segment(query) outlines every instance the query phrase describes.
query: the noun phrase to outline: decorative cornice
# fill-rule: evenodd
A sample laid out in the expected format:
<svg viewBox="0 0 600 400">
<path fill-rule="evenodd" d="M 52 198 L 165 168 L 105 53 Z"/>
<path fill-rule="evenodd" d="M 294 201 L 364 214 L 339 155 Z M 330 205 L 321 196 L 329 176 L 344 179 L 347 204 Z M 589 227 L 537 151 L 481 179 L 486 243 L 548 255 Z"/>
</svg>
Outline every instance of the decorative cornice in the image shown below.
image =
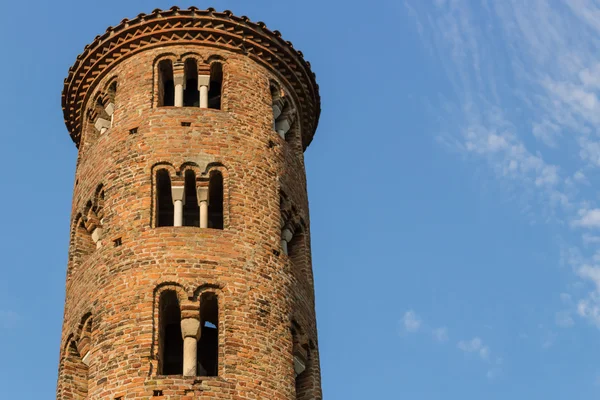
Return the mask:
<svg viewBox="0 0 600 400">
<path fill-rule="evenodd" d="M 309 63 L 305 61 L 301 52 L 294 49 L 292 43 L 281 38 L 280 32 L 269 30 L 263 22 L 253 23 L 246 16 L 238 17 L 234 16 L 231 11 L 217 12 L 213 9 L 200 10 L 195 7 L 183 10 L 173 6 L 170 10 L 155 10 L 150 14 L 141 14 L 131 20 L 125 19 L 116 27 L 109 27 L 105 34 L 96 37 L 93 43 L 85 47 L 83 53 L 78 56 L 65 81 L 62 96 L 62 105 L 66 125 L 74 142 L 79 146 L 84 115 L 84 106 L 97 82 L 104 77 L 111 67 L 126 58 L 143 50 L 156 47 L 180 44 L 194 44 L 213 47 L 244 54 L 273 71 L 287 86 L 293 90 L 302 124 L 304 149 L 310 144 L 315 132 L 320 114 L 320 102 L 319 89 Z"/>
</svg>

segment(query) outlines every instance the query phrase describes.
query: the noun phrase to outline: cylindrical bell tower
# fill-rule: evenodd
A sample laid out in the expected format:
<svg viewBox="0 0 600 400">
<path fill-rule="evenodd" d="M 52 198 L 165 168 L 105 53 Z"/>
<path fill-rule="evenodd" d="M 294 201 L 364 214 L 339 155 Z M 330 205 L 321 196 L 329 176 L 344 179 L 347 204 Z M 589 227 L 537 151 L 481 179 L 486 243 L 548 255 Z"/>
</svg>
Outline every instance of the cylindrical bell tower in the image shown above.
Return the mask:
<svg viewBox="0 0 600 400">
<path fill-rule="evenodd" d="M 322 399 L 310 247 L 310 226 L 303 153 L 313 138 L 320 111 L 319 91 L 309 63 L 277 32 L 226 11 L 173 8 L 126 20 L 95 39 L 76 60 L 65 81 L 62 102 L 67 129 L 79 150 L 73 201 L 65 306 L 57 394 L 58 399 L 239 399 L 300 400 Z"/>
</svg>

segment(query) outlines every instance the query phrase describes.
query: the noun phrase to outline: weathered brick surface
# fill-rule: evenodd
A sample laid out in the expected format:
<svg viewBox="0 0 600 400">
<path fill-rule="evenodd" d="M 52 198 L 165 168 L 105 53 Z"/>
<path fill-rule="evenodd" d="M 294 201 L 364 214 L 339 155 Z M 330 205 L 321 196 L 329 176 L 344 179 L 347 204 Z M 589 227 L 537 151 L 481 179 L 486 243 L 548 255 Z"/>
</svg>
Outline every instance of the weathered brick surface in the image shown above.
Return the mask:
<svg viewBox="0 0 600 400">
<path fill-rule="evenodd" d="M 309 222 L 301 122 L 297 122 L 286 142 L 274 131 L 269 80 L 278 80 L 286 91 L 292 92 L 273 70 L 242 53 L 193 43 L 172 44 L 142 50 L 113 64 L 90 88 L 81 113 L 94 106 L 95 95 L 116 79 L 117 85 L 113 126 L 101 136 L 86 116 L 82 128 L 72 210 L 73 223 L 57 393 L 60 399 L 151 399 L 296 399 L 292 330 L 293 321 L 300 327 L 310 348 L 309 367 L 302 378 L 302 399 L 321 399 L 321 391 L 310 248 Z M 158 376 L 158 292 L 165 287 L 173 287 L 191 304 L 198 304 L 200 293 L 206 288 L 217 292 L 219 300 L 219 377 Z M 193 227 L 155 227 L 153 173 L 160 164 L 177 173 L 187 166 L 201 173 L 211 168 L 220 169 L 224 178 L 224 230 Z M 193 108 L 156 107 L 156 60 L 165 55 L 181 56 L 192 51 L 203 60 L 218 56 L 223 60 L 223 94 L 221 110 Z M 281 224 L 280 191 L 284 192 L 304 227 L 299 254 L 289 257 L 281 252 L 280 241 Z M 98 202 L 98 186 L 103 185 L 103 247 L 96 249 L 85 229 L 76 227 L 77 216 Z M 80 359 L 89 348 L 87 382 L 82 382 Z M 79 393 L 87 386 L 87 398 Z"/>
</svg>

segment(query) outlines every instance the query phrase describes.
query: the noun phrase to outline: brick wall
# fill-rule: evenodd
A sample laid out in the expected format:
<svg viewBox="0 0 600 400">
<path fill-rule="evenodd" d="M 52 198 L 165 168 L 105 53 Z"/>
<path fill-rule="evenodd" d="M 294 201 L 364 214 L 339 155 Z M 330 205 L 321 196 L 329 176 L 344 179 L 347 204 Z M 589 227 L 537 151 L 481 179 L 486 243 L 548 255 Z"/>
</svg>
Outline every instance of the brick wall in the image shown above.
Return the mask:
<svg viewBox="0 0 600 400">
<path fill-rule="evenodd" d="M 95 94 L 116 80 L 117 87 L 112 127 L 101 135 L 88 117 L 84 117 L 73 199 L 71 243 L 57 394 L 60 399 L 151 399 L 296 399 L 293 354 L 292 322 L 301 326 L 310 355 L 309 367 L 302 376 L 302 399 L 321 399 L 321 392 L 310 249 L 309 218 L 300 121 L 284 141 L 273 129 L 269 80 L 279 80 L 271 71 L 244 54 L 190 44 L 157 47 L 141 51 L 113 65 L 92 87 L 81 113 L 94 107 Z M 219 297 L 219 361 L 217 377 L 158 376 L 158 297 L 163 288 L 171 288 L 188 307 L 198 306 L 202 293 L 213 290 Z M 155 170 L 164 167 L 175 177 L 189 167 L 199 174 L 218 169 L 224 177 L 224 230 L 191 227 L 155 227 Z M 179 57 L 193 51 L 202 61 L 218 58 L 223 64 L 222 109 L 157 107 L 157 61 L 163 57 Z M 304 227 L 292 259 L 281 252 L 280 240 L 281 225 L 280 190 L 284 191 Z M 99 186 L 104 190 L 101 247 L 96 249 L 81 221 L 95 205 Z M 85 369 L 76 346 L 86 337 L 86 321 L 91 317 Z M 87 397 L 81 394 L 87 385 Z"/>
</svg>

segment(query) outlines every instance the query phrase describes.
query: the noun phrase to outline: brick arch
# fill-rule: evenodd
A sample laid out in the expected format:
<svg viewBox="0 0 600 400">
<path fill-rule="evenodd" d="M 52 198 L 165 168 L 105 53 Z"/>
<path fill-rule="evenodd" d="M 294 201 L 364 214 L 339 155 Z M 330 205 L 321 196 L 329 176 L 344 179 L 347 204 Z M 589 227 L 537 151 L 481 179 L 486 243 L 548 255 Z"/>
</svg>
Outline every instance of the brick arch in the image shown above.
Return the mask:
<svg viewBox="0 0 600 400">
<path fill-rule="evenodd" d="M 178 176 L 179 172 L 177 168 L 171 163 L 166 161 L 159 161 L 161 162 L 154 163 L 151 168 L 151 171 L 154 181 L 157 170 L 165 169 L 170 172 L 169 173 L 171 179 Z"/>
<path fill-rule="evenodd" d="M 160 195 L 158 185 L 158 181 L 157 176 L 159 171 L 166 170 L 168 174 L 171 186 L 172 188 L 172 183 L 180 179 L 178 170 L 171 163 L 167 162 L 159 162 L 152 165 L 151 170 L 151 212 L 152 210 L 151 226 L 155 228 L 159 226 L 159 203 L 158 198 Z"/>
<path fill-rule="evenodd" d="M 168 280 L 170 281 L 165 281 L 160 283 L 155 286 L 154 293 L 154 300 L 157 301 L 162 293 L 162 292 L 170 290 L 176 292 L 180 303 L 184 302 L 190 297 L 190 293 L 194 293 L 187 289 L 184 284 L 174 281 Z"/>
<path fill-rule="evenodd" d="M 57 398 L 64 399 L 83 400 L 87 399 L 88 389 L 88 370 L 86 365 L 82 361 L 77 349 L 75 341 L 69 340 L 66 344 L 64 350 L 59 366 L 59 376 L 57 392 Z"/>
<path fill-rule="evenodd" d="M 94 249 L 91 235 L 87 230 L 85 224 L 86 219 L 83 211 L 80 211 L 76 216 L 71 227 L 71 242 L 69 258 L 69 264 L 67 272 L 67 281 L 69 281 L 74 271 L 76 271 L 86 257 L 90 255 Z"/>
<path fill-rule="evenodd" d="M 77 330 L 77 348 L 80 356 L 85 364 L 89 366 L 89 359 L 86 363 L 86 358 L 91 351 L 92 347 L 93 333 L 93 322 L 92 313 L 88 312 L 82 317 L 81 321 Z"/>
<path fill-rule="evenodd" d="M 118 86 L 118 77 L 117 75 L 113 75 L 106 79 L 106 83 L 103 86 L 103 90 L 105 93 L 109 93 L 112 89 L 111 88 L 112 85 L 116 83 Z M 118 91 L 118 87 L 117 85 L 117 89 Z"/>
<path fill-rule="evenodd" d="M 178 57 L 181 62 L 184 62 L 191 58 L 192 59 L 196 60 L 197 63 L 201 63 L 205 61 L 204 60 L 203 56 L 196 52 L 192 51 L 188 52 L 186 52 L 182 54 Z"/>
<path fill-rule="evenodd" d="M 195 288 L 191 297 L 193 301 L 199 301 L 200 297 L 203 293 L 209 292 L 213 292 L 219 294 L 225 292 L 226 285 L 220 283 L 214 282 L 216 283 L 205 283 Z"/>
<path fill-rule="evenodd" d="M 211 64 L 214 62 L 219 62 L 223 64 L 227 62 L 227 57 L 222 55 L 217 54 L 213 54 L 208 57 L 207 56 L 206 63 L 210 65 Z"/>
<path fill-rule="evenodd" d="M 182 305 L 188 302 L 189 296 L 188 292 L 183 284 L 175 281 L 167 281 L 157 284 L 154 289 L 153 302 L 152 327 L 152 340 L 150 350 L 150 374 L 158 374 L 159 370 L 160 348 L 160 299 L 163 293 L 171 291 L 175 293 L 179 304 L 180 312 L 182 311 Z"/>
<path fill-rule="evenodd" d="M 206 283 L 197 287 L 194 292 L 193 302 L 200 317 L 200 325 L 201 333 L 198 345 L 197 359 L 198 365 L 202 365 L 205 369 L 201 374 L 207 376 L 221 376 L 224 372 L 223 363 L 218 361 L 224 359 L 225 355 L 225 338 L 224 333 L 227 329 L 224 307 L 227 297 L 225 286 L 220 283 Z M 217 329 L 216 331 L 205 322 L 209 322 L 215 325 Z"/>
<path fill-rule="evenodd" d="M 155 57 L 154 61 L 153 62 L 153 68 L 155 72 L 157 70 L 156 69 L 161 61 L 166 60 L 170 60 L 173 64 L 177 62 L 178 58 L 177 54 L 176 54 L 172 52 L 167 52 L 169 53 L 163 53 Z"/>
<path fill-rule="evenodd" d="M 159 108 L 159 88 L 160 74 L 159 67 L 162 61 L 167 61 L 167 60 L 171 62 L 172 74 L 174 73 L 174 67 L 178 60 L 177 54 L 169 52 L 171 53 L 164 53 L 157 56 L 154 60 L 152 66 L 152 86 L 151 107 L 154 108 Z"/>
<path fill-rule="evenodd" d="M 83 356 L 81 356 L 82 344 L 89 348 L 89 341 L 88 343 L 80 337 L 76 339 L 76 335 L 72 333 L 67 337 L 61 353 L 61 359 L 59 365 L 59 375 L 57 391 L 58 398 L 63 399 L 84 400 L 88 398 L 89 376 L 89 367 L 83 361 Z"/>
<path fill-rule="evenodd" d="M 194 172 L 196 176 L 196 177 L 200 177 L 204 172 L 198 164 L 194 162 L 185 162 L 179 167 L 178 171 L 178 175 L 185 176 L 186 171 L 190 170 Z"/>
<path fill-rule="evenodd" d="M 210 179 L 211 175 L 215 173 L 220 173 L 222 178 L 223 188 L 223 229 L 227 229 L 230 225 L 231 221 L 230 208 L 230 190 L 231 184 L 230 180 L 229 169 L 223 164 L 219 162 L 213 162 L 206 165 L 205 172 L 201 175 L 205 179 Z"/>
<path fill-rule="evenodd" d="M 105 195 L 105 187 L 103 183 L 101 183 L 96 187 L 92 200 L 92 208 L 97 214 L 99 210 L 100 210 L 104 208 Z"/>
</svg>

